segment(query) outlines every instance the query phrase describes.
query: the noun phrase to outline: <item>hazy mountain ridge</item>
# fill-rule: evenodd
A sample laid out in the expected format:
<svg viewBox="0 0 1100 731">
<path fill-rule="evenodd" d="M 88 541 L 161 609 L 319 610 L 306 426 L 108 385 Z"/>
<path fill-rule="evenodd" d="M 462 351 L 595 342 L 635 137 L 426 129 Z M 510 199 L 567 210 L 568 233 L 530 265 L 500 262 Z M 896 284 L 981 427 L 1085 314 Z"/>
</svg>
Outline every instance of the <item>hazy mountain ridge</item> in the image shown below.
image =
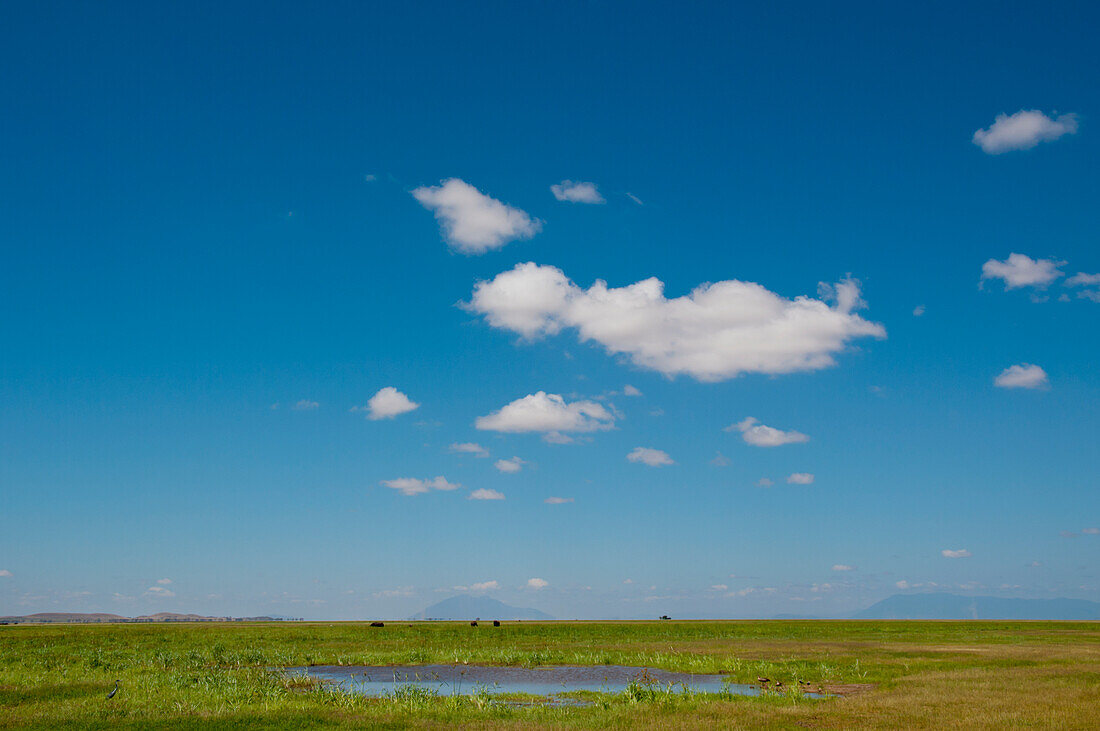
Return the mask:
<svg viewBox="0 0 1100 731">
<path fill-rule="evenodd" d="M 968 596 L 945 593 L 918 593 L 914 594 L 895 594 L 853 615 L 853 619 L 960 619 L 1053 620 L 1100 620 L 1100 603 L 1084 600 L 1063 598 L 1041 599 L 1007 598 L 988 596 Z"/>
<path fill-rule="evenodd" d="M 459 595 L 444 600 L 430 606 L 409 618 L 413 620 L 440 619 L 463 620 L 473 620 L 479 618 L 487 620 L 550 620 L 554 618 L 538 609 L 514 607 L 486 596 L 478 596 Z"/>
</svg>

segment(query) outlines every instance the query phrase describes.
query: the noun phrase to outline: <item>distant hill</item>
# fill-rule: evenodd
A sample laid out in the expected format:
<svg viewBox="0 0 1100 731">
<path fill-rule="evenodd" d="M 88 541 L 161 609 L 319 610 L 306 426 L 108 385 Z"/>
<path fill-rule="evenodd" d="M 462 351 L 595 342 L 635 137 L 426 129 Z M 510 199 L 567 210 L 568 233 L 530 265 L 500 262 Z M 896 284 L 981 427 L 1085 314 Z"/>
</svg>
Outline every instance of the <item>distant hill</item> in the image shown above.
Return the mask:
<svg viewBox="0 0 1100 731">
<path fill-rule="evenodd" d="M 490 597 L 458 595 L 432 605 L 410 618 L 414 620 L 440 619 L 461 620 L 472 620 L 478 618 L 485 620 L 549 620 L 554 618 L 549 615 L 536 609 L 513 607 Z"/>
<path fill-rule="evenodd" d="M 966 596 L 943 593 L 919 593 L 915 594 L 897 594 L 881 601 L 854 615 L 854 619 L 997 619 L 1020 620 L 1100 620 L 1100 603 L 1084 600 L 1062 598 L 1042 599 L 1005 598 L 986 596 Z"/>
<path fill-rule="evenodd" d="M 232 617 L 217 617 L 192 614 L 162 613 L 132 617 L 127 617 L 115 614 L 103 613 L 40 613 L 16 616 L 0 616 L 0 623 L 10 624 L 31 623 L 144 623 L 169 622 L 218 622 L 241 621 L 274 621 L 272 617 L 265 616 L 236 618 Z"/>
</svg>

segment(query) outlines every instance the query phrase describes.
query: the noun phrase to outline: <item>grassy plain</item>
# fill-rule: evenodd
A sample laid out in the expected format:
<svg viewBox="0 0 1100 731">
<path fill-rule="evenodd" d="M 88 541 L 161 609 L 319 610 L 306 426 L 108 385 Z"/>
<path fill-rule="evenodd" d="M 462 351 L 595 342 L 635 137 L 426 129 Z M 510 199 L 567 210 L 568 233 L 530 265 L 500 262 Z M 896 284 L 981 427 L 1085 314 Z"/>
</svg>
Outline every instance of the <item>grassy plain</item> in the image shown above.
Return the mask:
<svg viewBox="0 0 1100 731">
<path fill-rule="evenodd" d="M 444 727 L 461 723 L 483 728 L 592 727 L 635 728 L 1098 728 L 1100 719 L 1100 623 L 1044 622 L 743 621 L 667 622 L 506 623 L 499 628 L 451 623 L 387 623 L 383 629 L 360 623 L 268 623 L 0 626 L 0 728 L 229 728 Z M 615 664 L 732 675 L 738 682 L 753 682 L 761 674 L 794 686 L 800 679 L 848 692 L 844 696 L 812 701 L 792 692 L 761 697 L 685 696 L 639 692 L 602 696 L 589 708 L 515 707 L 485 697 L 435 698 L 414 692 L 387 699 L 358 698 L 287 679 L 269 668 L 315 664 L 465 663 L 502 665 Z M 112 701 L 103 697 L 118 678 L 122 688 Z"/>
</svg>

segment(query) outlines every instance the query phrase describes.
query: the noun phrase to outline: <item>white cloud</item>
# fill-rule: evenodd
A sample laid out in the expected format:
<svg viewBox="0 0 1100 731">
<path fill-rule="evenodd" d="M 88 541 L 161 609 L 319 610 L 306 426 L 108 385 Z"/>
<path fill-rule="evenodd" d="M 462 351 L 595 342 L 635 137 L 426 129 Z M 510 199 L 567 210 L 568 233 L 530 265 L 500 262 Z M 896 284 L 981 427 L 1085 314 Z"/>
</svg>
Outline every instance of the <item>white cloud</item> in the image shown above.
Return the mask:
<svg viewBox="0 0 1100 731">
<path fill-rule="evenodd" d="M 895 586 L 899 589 L 906 589 L 910 588 L 910 583 L 905 580 L 900 580 L 895 582 Z"/>
<path fill-rule="evenodd" d="M 160 585 L 169 585 L 173 583 L 173 580 L 169 578 L 163 578 L 156 580 L 156 583 Z"/>
<path fill-rule="evenodd" d="M 636 365 L 669 375 L 687 374 L 701 381 L 720 381 L 745 373 L 776 374 L 815 370 L 835 365 L 834 355 L 844 349 L 852 339 L 865 336 L 886 337 L 882 325 L 865 320 L 854 312 L 863 306 L 857 281 L 848 279 L 834 286 L 820 286 L 822 300 L 803 296 L 788 300 L 755 283 L 731 280 L 698 286 L 690 295 L 667 300 L 662 282 L 653 277 L 622 288 L 610 288 L 601 280 L 585 291 L 569 280 L 559 268 L 527 262 L 496 276 L 492 281 L 478 281 L 466 309 L 484 316 L 491 326 L 511 330 L 531 339 L 555 334 L 566 328 L 576 328 L 581 341 L 597 341 L 612 354 L 628 354 Z"/>
<path fill-rule="evenodd" d="M 293 410 L 298 411 L 309 411 L 319 409 L 319 403 L 308 399 L 302 399 L 295 403 L 292 407 Z"/>
<path fill-rule="evenodd" d="M 595 184 L 590 182 L 564 180 L 559 184 L 551 185 L 550 188 L 556 200 L 576 203 L 605 204 L 605 200 L 600 194 Z"/>
<path fill-rule="evenodd" d="M 448 449 L 453 453 L 465 453 L 472 454 L 478 457 L 484 458 L 489 456 L 488 450 L 476 443 L 452 443 Z"/>
<path fill-rule="evenodd" d="M 380 481 L 383 486 L 400 491 L 403 495 L 410 496 L 426 493 L 431 490 L 450 491 L 457 489 L 462 485 L 455 483 L 449 483 L 442 475 L 433 479 L 401 478 Z"/>
<path fill-rule="evenodd" d="M 388 419 L 417 409 L 420 404 L 411 401 L 406 394 L 399 391 L 394 387 L 389 386 L 381 389 L 370 398 L 365 408 L 368 412 L 368 418 L 372 420 Z M 363 410 L 358 408 L 354 410 Z"/>
<path fill-rule="evenodd" d="M 502 459 L 497 461 L 494 465 L 496 469 L 503 473 L 518 473 L 526 463 L 526 462 L 519 457 L 515 456 L 509 459 Z"/>
<path fill-rule="evenodd" d="M 809 436 L 796 431 L 784 431 L 761 424 L 753 417 L 747 417 L 741 421 L 726 427 L 724 431 L 740 431 L 745 442 L 751 445 L 759 447 L 775 447 L 788 444 L 809 442 Z"/>
<path fill-rule="evenodd" d="M 969 550 L 963 549 L 951 550 L 953 549 L 945 549 L 941 551 L 941 555 L 947 558 L 967 558 L 972 556 L 972 554 Z"/>
<path fill-rule="evenodd" d="M 843 564 L 836 564 L 831 567 L 833 571 L 843 572 L 847 572 L 855 570 L 854 566 Z"/>
<path fill-rule="evenodd" d="M 1091 535 L 1095 535 L 1100 534 L 1100 528 L 1092 527 L 1080 530 L 1082 534 Z"/>
<path fill-rule="evenodd" d="M 483 194 L 473 186 L 456 177 L 443 181 L 442 186 L 420 187 L 412 191 L 412 195 L 426 208 L 433 211 L 439 223 L 445 240 L 455 249 L 464 254 L 482 254 L 490 250 L 499 249 L 512 240 L 530 238 L 541 230 L 542 222 L 532 218 L 525 212 Z"/>
<path fill-rule="evenodd" d="M 574 498 L 569 498 L 552 496 L 543 501 L 545 503 L 554 505 L 572 503 L 574 502 Z"/>
<path fill-rule="evenodd" d="M 593 401 L 579 401 L 568 403 L 559 395 L 539 391 L 516 400 L 489 415 L 476 418 L 476 429 L 510 433 L 543 432 L 564 436 L 563 432 L 592 432 L 613 428 L 614 415 L 602 405 Z"/>
<path fill-rule="evenodd" d="M 1049 381 L 1047 373 L 1038 365 L 1024 363 L 1010 366 L 1000 373 L 994 380 L 995 386 L 1002 388 L 1014 388 L 1041 389 L 1049 387 Z"/>
<path fill-rule="evenodd" d="M 473 500 L 505 500 L 505 495 L 495 490 L 484 488 L 476 489 L 469 495 L 468 499 Z"/>
<path fill-rule="evenodd" d="M 814 479 L 814 475 L 810 473 L 792 473 L 786 480 L 788 484 L 808 485 L 813 483 Z"/>
<path fill-rule="evenodd" d="M 714 458 L 710 462 L 711 465 L 717 467 L 725 467 L 731 464 L 731 460 L 719 452 L 718 452 Z"/>
<path fill-rule="evenodd" d="M 770 487 L 774 485 L 774 483 L 771 479 L 764 477 L 759 480 L 756 484 L 760 487 L 764 487 L 766 488 Z"/>
<path fill-rule="evenodd" d="M 729 587 L 725 584 L 713 584 L 710 588 L 716 591 L 727 591 Z"/>
<path fill-rule="evenodd" d="M 550 584 L 546 580 L 539 578 L 532 578 L 527 581 L 527 587 L 537 590 L 545 588 Z"/>
<path fill-rule="evenodd" d="M 661 450 L 643 447 L 637 447 L 627 455 L 627 459 L 632 462 L 641 463 L 653 467 L 675 464 L 668 454 Z"/>
<path fill-rule="evenodd" d="M 1068 286 L 1083 286 L 1100 285 L 1100 273 L 1094 274 L 1087 274 L 1079 271 L 1077 274 L 1067 279 L 1065 283 Z"/>
<path fill-rule="evenodd" d="M 633 579 L 628 578 L 621 582 L 625 585 L 630 585 L 634 583 Z"/>
<path fill-rule="evenodd" d="M 635 203 L 640 206 L 644 205 L 643 201 L 635 195 L 629 192 L 624 193 L 629 199 Z"/>
<path fill-rule="evenodd" d="M 925 305 L 919 305 L 915 307 L 912 313 L 914 317 L 920 317 L 924 315 L 926 311 Z"/>
<path fill-rule="evenodd" d="M 0 578 L 12 577 L 13 576 L 12 572 L 6 569 L 0 569 Z"/>
<path fill-rule="evenodd" d="M 170 598 L 175 596 L 175 593 L 163 586 L 155 585 L 148 588 L 145 593 L 148 596 L 163 598 Z"/>
<path fill-rule="evenodd" d="M 491 580 L 489 581 L 481 582 L 470 585 L 469 590 L 476 592 L 494 590 L 499 589 L 499 582 L 495 580 Z"/>
<path fill-rule="evenodd" d="M 622 392 L 624 396 L 633 397 L 639 397 L 643 395 L 641 391 L 635 387 L 627 383 L 624 387 Z"/>
<path fill-rule="evenodd" d="M 1006 289 L 1025 287 L 1034 287 L 1043 288 L 1065 274 L 1059 268 L 1067 263 L 1050 259 L 1032 259 L 1025 254 L 1011 253 L 1005 261 L 990 259 L 984 263 L 982 269 L 982 280 L 998 278 L 1004 280 Z"/>
<path fill-rule="evenodd" d="M 998 154 L 1009 151 L 1033 148 L 1041 142 L 1056 140 L 1066 134 L 1075 134 L 1079 126 L 1075 114 L 1063 114 L 1053 119 L 1038 110 L 1021 110 L 1011 115 L 1001 114 L 997 115 L 993 124 L 987 129 L 979 129 L 974 133 L 972 141 L 988 154 Z"/>
</svg>

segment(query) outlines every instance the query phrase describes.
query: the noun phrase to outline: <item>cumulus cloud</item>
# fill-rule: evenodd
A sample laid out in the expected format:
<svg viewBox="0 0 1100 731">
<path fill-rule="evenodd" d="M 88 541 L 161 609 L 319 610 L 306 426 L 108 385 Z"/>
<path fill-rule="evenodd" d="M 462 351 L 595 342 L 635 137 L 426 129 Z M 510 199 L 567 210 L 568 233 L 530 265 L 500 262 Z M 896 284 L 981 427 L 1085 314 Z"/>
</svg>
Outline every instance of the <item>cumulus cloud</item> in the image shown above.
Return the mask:
<svg viewBox="0 0 1100 731">
<path fill-rule="evenodd" d="M 407 395 L 392 387 L 384 387 L 370 398 L 366 407 L 357 407 L 352 410 L 367 410 L 369 419 L 374 420 L 389 419 L 414 410 L 421 405 L 410 400 Z"/>
<path fill-rule="evenodd" d="M 319 403 L 308 399 L 302 399 L 295 403 L 291 408 L 296 411 L 309 411 L 319 409 Z"/>
<path fill-rule="evenodd" d="M 156 583 L 160 585 L 169 585 L 173 583 L 173 580 L 169 578 L 163 578 L 156 580 Z"/>
<path fill-rule="evenodd" d="M 1077 274 L 1067 279 L 1065 283 L 1068 286 L 1083 286 L 1100 285 L 1100 273 L 1094 274 L 1087 274 L 1079 271 Z"/>
<path fill-rule="evenodd" d="M 549 582 L 543 579 L 539 578 L 530 578 L 527 582 L 527 587 L 533 589 L 537 590 L 545 588 L 549 586 Z"/>
<path fill-rule="evenodd" d="M 513 331 L 529 339 L 553 335 L 566 328 L 575 328 L 581 341 L 596 341 L 612 354 L 627 354 L 636 365 L 669 375 L 686 374 L 702 381 L 720 381 L 745 373 L 776 374 L 815 370 L 835 365 L 834 355 L 844 349 L 852 339 L 868 336 L 885 338 L 884 326 L 863 319 L 854 312 L 863 306 L 857 281 L 850 279 L 820 287 L 822 300 L 803 296 L 789 300 L 755 283 L 731 280 L 701 285 L 688 295 L 668 300 L 661 281 L 653 277 L 622 288 L 611 288 L 601 280 L 586 290 L 573 283 L 559 268 L 527 262 L 496 276 L 492 281 L 478 281 L 466 309 L 484 316 L 491 326 Z"/>
<path fill-rule="evenodd" d="M 788 484 L 808 485 L 813 483 L 814 479 L 814 475 L 810 473 L 792 473 L 786 480 Z"/>
<path fill-rule="evenodd" d="M 518 473 L 526 463 L 526 462 L 519 457 L 515 456 L 509 459 L 502 459 L 497 461 L 494 465 L 497 470 L 503 473 Z"/>
<path fill-rule="evenodd" d="M 836 564 L 832 566 L 832 571 L 845 572 L 856 570 L 854 566 L 843 564 Z"/>
<path fill-rule="evenodd" d="M 615 416 L 602 405 L 593 401 L 566 402 L 562 396 L 541 391 L 511 402 L 497 411 L 475 419 L 476 429 L 509 433 L 521 433 L 540 432 L 550 435 L 548 441 L 561 442 L 572 441 L 564 433 L 569 432 L 591 432 L 612 429 Z"/>
<path fill-rule="evenodd" d="M 11 577 L 13 576 L 12 572 L 6 569 L 0 569 L 0 578 L 4 578 Z"/>
<path fill-rule="evenodd" d="M 963 549 L 943 549 L 940 554 L 947 558 L 967 558 L 972 556 L 972 554 L 969 550 Z"/>
<path fill-rule="evenodd" d="M 512 240 L 532 238 L 541 228 L 543 222 L 532 218 L 524 211 L 507 205 L 482 193 L 475 187 L 457 178 L 452 178 L 442 182 L 440 186 L 415 188 L 411 193 L 424 207 L 432 211 L 439 222 L 444 238 L 451 247 L 464 254 L 482 254 L 490 250 L 499 249 Z"/>
<path fill-rule="evenodd" d="M 495 580 L 487 581 L 471 584 L 468 590 L 476 592 L 495 590 L 499 588 L 499 582 Z"/>
<path fill-rule="evenodd" d="M 476 443 L 452 443 L 448 449 L 453 453 L 465 453 L 472 454 L 478 457 L 484 458 L 489 456 L 488 450 Z"/>
<path fill-rule="evenodd" d="M 747 417 L 741 421 L 726 427 L 724 431 L 740 431 L 745 442 L 753 446 L 762 447 L 775 447 L 788 444 L 809 442 L 809 436 L 796 431 L 784 431 L 768 426 L 759 423 L 755 417 Z"/>
<path fill-rule="evenodd" d="M 774 482 L 770 479 L 765 477 L 760 479 L 756 484 L 760 487 L 764 487 L 767 488 L 773 486 Z"/>
<path fill-rule="evenodd" d="M 457 483 L 449 483 L 442 475 L 433 479 L 401 478 L 380 481 L 383 486 L 400 491 L 403 495 L 410 496 L 426 493 L 431 490 L 450 491 L 458 489 L 461 485 Z"/>
<path fill-rule="evenodd" d="M 572 503 L 574 502 L 574 498 L 559 497 L 555 496 L 551 496 L 544 500 L 544 503 L 554 505 Z"/>
<path fill-rule="evenodd" d="M 1011 115 L 1001 114 L 997 115 L 993 124 L 988 129 L 979 129 L 974 133 L 972 141 L 988 154 L 1000 154 L 1008 151 L 1030 149 L 1042 142 L 1053 141 L 1067 134 L 1075 134 L 1079 126 L 1075 113 L 1063 114 L 1052 119 L 1039 110 L 1021 110 Z"/>
<path fill-rule="evenodd" d="M 170 598 L 175 596 L 174 592 L 163 586 L 159 585 L 155 585 L 148 588 L 145 593 L 148 596 L 163 598 Z"/>
<path fill-rule="evenodd" d="M 627 383 L 624 387 L 622 392 L 624 396 L 633 397 L 639 397 L 643 395 L 641 391 L 635 387 Z"/>
<path fill-rule="evenodd" d="M 1034 364 L 1024 363 L 1010 366 L 995 377 L 994 385 L 1001 388 L 1014 388 L 1041 389 L 1049 387 L 1049 381 L 1048 376 L 1044 369 Z"/>
<path fill-rule="evenodd" d="M 563 180 L 561 183 L 549 186 L 553 194 L 558 201 L 593 204 L 602 204 L 606 201 L 601 195 L 594 183 L 568 180 Z"/>
<path fill-rule="evenodd" d="M 1064 275 L 1060 268 L 1067 262 L 1050 259 L 1032 259 L 1025 254 L 1011 253 L 1005 261 L 990 259 L 984 263 L 982 269 L 982 280 L 991 279 L 1002 279 L 1005 283 L 1005 289 L 1013 289 L 1023 287 L 1032 287 L 1043 288 Z"/>
<path fill-rule="evenodd" d="M 504 500 L 505 498 L 504 494 L 493 489 L 481 488 L 476 490 L 475 490 L 469 495 L 468 499 L 473 500 Z"/>
<path fill-rule="evenodd" d="M 637 447 L 627 455 L 627 459 L 632 462 L 641 463 L 653 467 L 675 464 L 668 454 L 661 450 L 643 447 Z"/>
</svg>

